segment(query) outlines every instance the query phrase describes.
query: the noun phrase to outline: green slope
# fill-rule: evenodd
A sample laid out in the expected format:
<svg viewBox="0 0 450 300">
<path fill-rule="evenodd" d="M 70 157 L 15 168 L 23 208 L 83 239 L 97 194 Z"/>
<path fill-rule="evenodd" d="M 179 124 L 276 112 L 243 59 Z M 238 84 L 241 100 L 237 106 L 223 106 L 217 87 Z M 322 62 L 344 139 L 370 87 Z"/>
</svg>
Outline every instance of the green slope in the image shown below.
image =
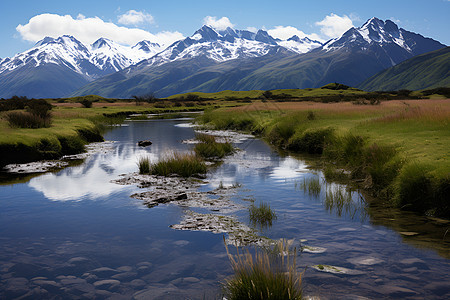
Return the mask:
<svg viewBox="0 0 450 300">
<path fill-rule="evenodd" d="M 357 87 L 366 91 L 389 90 L 398 90 L 403 89 L 414 90 L 429 89 L 439 87 L 450 87 L 450 46 L 442 49 L 414 57 L 403 62 L 393 67 L 389 68 L 359 84 Z"/>
</svg>

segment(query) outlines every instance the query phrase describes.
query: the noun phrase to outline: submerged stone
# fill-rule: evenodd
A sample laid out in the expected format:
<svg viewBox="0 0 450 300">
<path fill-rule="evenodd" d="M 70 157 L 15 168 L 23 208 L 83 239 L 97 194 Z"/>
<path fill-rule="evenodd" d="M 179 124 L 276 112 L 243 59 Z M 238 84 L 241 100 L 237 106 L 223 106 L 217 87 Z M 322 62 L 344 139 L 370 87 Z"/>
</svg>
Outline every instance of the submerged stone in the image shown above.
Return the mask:
<svg viewBox="0 0 450 300">
<path fill-rule="evenodd" d="M 326 248 L 318 247 L 306 246 L 304 246 L 301 248 L 302 252 L 309 253 L 318 254 L 326 252 L 327 250 Z"/>
<path fill-rule="evenodd" d="M 364 274 L 363 272 L 342 267 L 333 266 L 329 265 L 323 265 L 319 264 L 319 265 L 310 266 L 314 269 L 318 271 L 330 273 L 334 274 L 353 275 L 359 275 Z"/>
</svg>

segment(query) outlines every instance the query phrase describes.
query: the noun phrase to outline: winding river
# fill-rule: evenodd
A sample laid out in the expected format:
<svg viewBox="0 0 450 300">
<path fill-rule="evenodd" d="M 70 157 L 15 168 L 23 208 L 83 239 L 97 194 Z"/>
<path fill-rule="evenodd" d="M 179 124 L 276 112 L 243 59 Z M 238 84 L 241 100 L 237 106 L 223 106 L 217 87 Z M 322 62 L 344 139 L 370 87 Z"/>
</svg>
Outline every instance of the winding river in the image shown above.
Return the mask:
<svg viewBox="0 0 450 300">
<path fill-rule="evenodd" d="M 58 171 L 20 180 L 5 179 L 0 188 L 0 299 L 108 299 L 221 299 L 221 284 L 232 272 L 224 246 L 223 235 L 205 231 L 174 230 L 168 226 L 179 223 L 189 208 L 168 204 L 149 208 L 129 195 L 143 190 L 135 185 L 121 185 L 111 182 L 124 174 L 137 172 L 137 158 L 146 155 L 155 161 L 169 151 L 188 151 L 192 146 L 181 141 L 195 138 L 195 133 L 186 120 L 172 120 L 128 121 L 108 132 L 104 138 L 113 142 L 108 150 L 90 156 L 82 163 Z M 325 183 L 322 172 L 308 168 L 308 163 L 300 158 L 280 154 L 261 140 L 248 138 L 235 145 L 241 150 L 210 172 L 200 190 L 212 190 L 220 186 L 238 186 L 231 199 L 244 208 L 232 213 L 239 221 L 250 226 L 247 207 L 252 203 L 268 202 L 278 216 L 270 228 L 259 229 L 261 235 L 274 239 L 285 238 L 294 239 L 298 250 L 297 266 L 303 275 L 304 295 L 321 299 L 378 299 L 382 298 L 439 299 L 450 299 L 450 222 L 416 215 L 366 204 L 364 197 L 356 191 L 351 192 L 351 201 L 336 204 L 327 200 L 326 191 L 346 189 L 336 184 Z M 319 177 L 323 185 L 320 195 L 310 195 L 300 187 L 304 179 Z M 153 143 L 149 148 L 137 147 L 136 141 L 150 139 Z M 335 266 L 321 270 L 312 266 Z M 204 213 L 204 209 L 190 208 L 195 211 Z"/>
</svg>

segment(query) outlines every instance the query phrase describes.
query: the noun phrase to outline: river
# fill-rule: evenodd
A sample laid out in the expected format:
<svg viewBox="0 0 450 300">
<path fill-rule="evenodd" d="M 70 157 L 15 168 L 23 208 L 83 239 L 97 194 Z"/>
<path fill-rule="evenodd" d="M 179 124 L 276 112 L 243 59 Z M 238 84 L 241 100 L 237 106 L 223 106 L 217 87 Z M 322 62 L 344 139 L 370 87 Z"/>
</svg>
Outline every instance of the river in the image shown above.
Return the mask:
<svg viewBox="0 0 450 300">
<path fill-rule="evenodd" d="M 173 120 L 129 121 L 107 132 L 105 139 L 113 142 L 110 150 L 92 155 L 82 163 L 60 170 L 16 181 L 6 178 L 0 188 L 0 299 L 133 299 L 221 299 L 221 284 L 232 272 L 224 246 L 223 235 L 204 231 L 174 230 L 168 226 L 180 223 L 188 208 L 170 204 L 149 208 L 129 195 L 143 190 L 135 185 L 121 185 L 111 182 L 124 174 L 136 172 L 138 157 L 149 156 L 154 162 L 169 151 L 189 151 L 192 145 L 181 142 L 195 137 L 194 129 L 185 125 L 188 120 Z M 239 185 L 231 199 L 244 208 L 232 213 L 240 222 L 250 225 L 247 207 L 252 203 L 268 202 L 278 217 L 269 228 L 259 228 L 261 235 L 274 239 L 286 238 L 294 240 L 298 250 L 297 265 L 303 276 L 304 295 L 321 299 L 375 299 L 386 298 L 435 299 L 450 299 L 450 222 L 428 218 L 366 204 L 363 196 L 356 191 L 352 192 L 350 202 L 340 205 L 326 201 L 326 191 L 345 187 L 325 182 L 321 171 L 309 169 L 306 161 L 300 158 L 281 154 L 260 140 L 249 138 L 235 145 L 241 150 L 210 171 L 201 190 L 211 190 L 221 186 Z M 311 195 L 299 187 L 305 178 L 320 178 L 324 188 L 318 196 Z M 335 274 L 314 269 L 315 265 L 335 266 L 344 272 Z M 154 143 L 145 149 L 136 145 L 136 141 L 149 139 Z M 193 207 L 192 211 L 205 212 Z"/>
</svg>

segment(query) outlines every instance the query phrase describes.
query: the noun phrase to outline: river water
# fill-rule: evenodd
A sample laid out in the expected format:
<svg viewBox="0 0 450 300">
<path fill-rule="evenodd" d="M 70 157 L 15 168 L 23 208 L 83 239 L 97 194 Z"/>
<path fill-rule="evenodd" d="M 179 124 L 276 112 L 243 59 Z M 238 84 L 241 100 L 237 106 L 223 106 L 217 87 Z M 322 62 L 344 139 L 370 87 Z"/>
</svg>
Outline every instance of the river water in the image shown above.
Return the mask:
<svg viewBox="0 0 450 300">
<path fill-rule="evenodd" d="M 136 172 L 138 158 L 145 155 L 155 161 L 169 151 L 188 151 L 193 146 L 180 141 L 195 138 L 194 129 L 184 125 L 186 120 L 157 120 L 151 121 L 130 121 L 107 132 L 105 139 L 113 142 L 110 151 L 94 154 L 80 164 L 55 172 L 15 181 L 8 177 L 0 187 L 0 299 L 221 299 L 221 284 L 232 272 L 226 253 L 222 234 L 200 231 L 173 230 L 169 226 L 180 222 L 187 208 L 169 204 L 148 208 L 140 201 L 129 196 L 143 190 L 134 185 L 124 186 L 110 182 L 124 174 Z M 261 234 L 272 239 L 286 238 L 295 239 L 297 250 L 306 245 L 305 251 L 298 251 L 297 266 L 303 272 L 304 295 L 321 299 L 378 299 L 382 298 L 435 299 L 450 299 L 450 222 L 367 205 L 359 193 L 353 191 L 351 201 L 340 205 L 326 200 L 326 191 L 344 188 L 334 184 L 326 184 L 320 171 L 311 170 L 303 159 L 282 155 L 259 139 L 248 139 L 236 145 L 242 150 L 211 171 L 202 190 L 211 190 L 220 186 L 240 185 L 233 197 L 234 201 L 245 207 L 263 202 L 269 203 L 277 216 L 272 227 L 261 229 Z M 300 188 L 304 179 L 320 177 L 323 185 L 320 195 L 311 195 Z M 336 274 L 313 269 L 313 265 L 334 266 L 346 272 Z M 243 223 L 250 225 L 247 209 L 232 213 Z M 135 142 L 150 138 L 154 144 L 146 148 L 137 147 Z M 308 247 L 320 247 L 318 253 L 307 252 Z"/>
</svg>

